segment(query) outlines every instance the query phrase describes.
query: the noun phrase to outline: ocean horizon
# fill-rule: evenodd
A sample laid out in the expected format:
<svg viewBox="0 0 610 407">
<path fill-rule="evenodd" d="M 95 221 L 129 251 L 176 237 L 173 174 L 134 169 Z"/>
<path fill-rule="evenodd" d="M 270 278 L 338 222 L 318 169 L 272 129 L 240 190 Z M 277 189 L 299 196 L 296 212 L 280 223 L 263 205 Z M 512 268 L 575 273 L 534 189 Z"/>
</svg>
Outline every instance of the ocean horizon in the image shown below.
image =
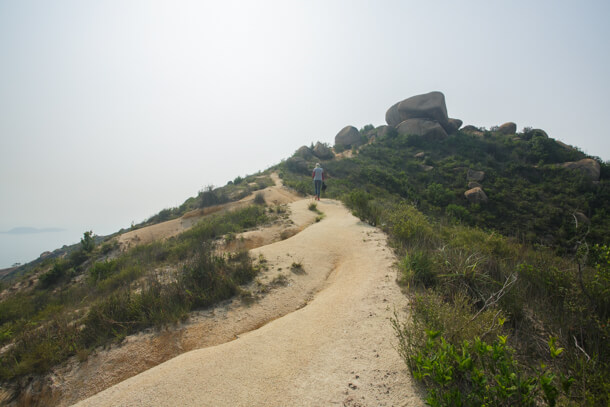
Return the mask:
<svg viewBox="0 0 610 407">
<path fill-rule="evenodd" d="M 24 228 L 20 228 L 16 231 L 4 231 L 0 233 L 0 269 L 12 267 L 15 263 L 25 264 L 39 258 L 41 254 L 47 251 L 51 252 L 66 245 L 72 245 L 79 242 L 83 233 L 82 231 L 69 230 L 56 228 L 48 229 L 42 229 Z"/>
</svg>

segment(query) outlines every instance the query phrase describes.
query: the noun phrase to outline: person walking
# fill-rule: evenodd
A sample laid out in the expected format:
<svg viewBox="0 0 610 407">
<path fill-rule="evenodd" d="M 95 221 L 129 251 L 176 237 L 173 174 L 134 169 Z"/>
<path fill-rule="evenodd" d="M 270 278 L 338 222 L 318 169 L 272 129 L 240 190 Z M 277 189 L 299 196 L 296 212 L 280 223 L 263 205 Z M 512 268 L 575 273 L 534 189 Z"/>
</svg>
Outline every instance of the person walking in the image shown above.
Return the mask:
<svg viewBox="0 0 610 407">
<path fill-rule="evenodd" d="M 314 181 L 316 200 L 319 201 L 320 199 L 321 188 L 325 177 L 323 168 L 321 168 L 319 163 L 316 163 L 315 167 L 312 174 L 312 177 Z"/>
</svg>

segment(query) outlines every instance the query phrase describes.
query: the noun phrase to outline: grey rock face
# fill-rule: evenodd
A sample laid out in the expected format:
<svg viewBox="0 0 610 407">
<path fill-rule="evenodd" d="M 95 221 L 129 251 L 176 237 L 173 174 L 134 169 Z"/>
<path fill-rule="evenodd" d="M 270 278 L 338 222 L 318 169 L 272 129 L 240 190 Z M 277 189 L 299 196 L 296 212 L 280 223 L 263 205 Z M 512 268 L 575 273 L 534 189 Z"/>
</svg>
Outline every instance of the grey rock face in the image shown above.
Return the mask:
<svg viewBox="0 0 610 407">
<path fill-rule="evenodd" d="M 312 154 L 312 152 L 310 148 L 306 146 L 302 146 L 295 152 L 295 156 L 297 156 L 305 158 L 311 158 Z"/>
<path fill-rule="evenodd" d="M 562 147 L 568 150 L 576 151 L 576 148 L 563 142 L 559 140 L 556 140 L 554 141 Z"/>
<path fill-rule="evenodd" d="M 390 130 L 390 127 L 386 125 L 382 125 L 380 126 L 379 126 L 375 129 L 377 138 L 378 137 L 383 137 L 387 135 Z"/>
<path fill-rule="evenodd" d="M 436 140 L 441 140 L 447 137 L 447 134 L 443 127 L 437 122 L 425 119 L 408 119 L 398 124 L 397 130 L 399 134 L 410 135 L 417 135 Z"/>
<path fill-rule="evenodd" d="M 488 201 L 488 198 L 484 191 L 479 187 L 475 187 L 475 188 L 470 189 L 464 193 L 464 195 L 468 200 L 469 202 L 474 203 L 483 203 Z"/>
<path fill-rule="evenodd" d="M 505 135 L 509 135 L 516 134 L 517 129 L 517 125 L 512 122 L 508 122 L 503 124 L 498 128 L 498 132 Z"/>
<path fill-rule="evenodd" d="M 476 187 L 480 187 L 483 186 L 479 183 L 475 181 L 470 181 L 468 184 L 468 188 L 471 189 Z"/>
<path fill-rule="evenodd" d="M 334 155 L 330 148 L 329 148 L 325 145 L 319 142 L 317 142 L 313 150 L 313 154 L 317 157 L 321 159 L 330 159 L 334 157 Z"/>
<path fill-rule="evenodd" d="M 425 119 L 438 122 L 447 132 L 449 128 L 448 118 L 444 95 L 440 92 L 430 92 L 430 93 L 414 96 L 397 103 L 388 109 L 386 113 L 386 121 L 391 127 L 396 127 L 402 122 L 409 119 Z"/>
<path fill-rule="evenodd" d="M 484 134 L 483 132 L 479 130 L 480 129 L 472 125 L 467 125 L 461 129 L 462 132 L 473 135 L 482 137 Z"/>
<path fill-rule="evenodd" d="M 360 133 L 359 133 L 358 129 L 353 126 L 345 126 L 335 137 L 335 145 L 341 145 L 350 146 L 353 144 L 358 143 L 361 139 Z"/>
<path fill-rule="evenodd" d="M 581 171 L 588 176 L 589 176 L 592 181 L 598 181 L 600 178 L 600 170 L 601 172 L 600 164 L 595 160 L 588 158 L 573 162 L 567 162 L 560 165 L 564 168 Z"/>
<path fill-rule="evenodd" d="M 450 134 L 451 134 L 457 131 L 462 126 L 463 122 L 462 120 L 457 119 L 453 118 L 449 118 L 448 121 L 448 128 L 447 132 Z"/>
</svg>

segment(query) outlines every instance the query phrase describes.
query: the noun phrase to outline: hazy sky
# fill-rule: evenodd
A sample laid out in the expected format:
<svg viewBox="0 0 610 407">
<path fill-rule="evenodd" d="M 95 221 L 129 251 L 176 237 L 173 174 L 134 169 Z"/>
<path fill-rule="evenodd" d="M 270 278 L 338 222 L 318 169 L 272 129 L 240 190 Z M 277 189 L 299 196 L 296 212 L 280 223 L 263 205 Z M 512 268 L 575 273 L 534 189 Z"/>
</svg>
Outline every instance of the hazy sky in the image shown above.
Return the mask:
<svg viewBox="0 0 610 407">
<path fill-rule="evenodd" d="M 0 0 L 0 232 L 16 227 L 63 228 L 71 235 L 48 233 L 50 247 L 36 246 L 21 235 L 19 242 L 1 233 L 0 267 L 33 259 L 42 251 L 77 241 L 86 229 L 105 235 L 143 220 L 166 207 L 177 206 L 208 184 L 221 185 L 234 178 L 262 170 L 290 156 L 299 146 L 317 141 L 332 143 L 337 132 L 346 125 L 385 124 L 385 112 L 392 104 L 413 95 L 438 90 L 445 94 L 449 115 L 474 125 L 490 127 L 508 121 L 543 129 L 552 137 L 577 146 L 589 154 L 610 160 L 610 138 L 606 133 L 610 91 L 610 1 L 335 1 L 331 0 L 183 1 Z"/>
</svg>

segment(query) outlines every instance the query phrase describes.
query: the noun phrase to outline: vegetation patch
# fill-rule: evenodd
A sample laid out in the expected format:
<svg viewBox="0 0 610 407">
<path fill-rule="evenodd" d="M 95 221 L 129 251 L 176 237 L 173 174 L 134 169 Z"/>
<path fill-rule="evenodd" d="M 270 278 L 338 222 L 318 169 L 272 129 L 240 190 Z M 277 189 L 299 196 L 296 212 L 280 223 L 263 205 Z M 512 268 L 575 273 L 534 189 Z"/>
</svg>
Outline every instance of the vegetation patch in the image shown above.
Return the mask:
<svg viewBox="0 0 610 407">
<path fill-rule="evenodd" d="M 542 132 L 530 129 L 511 137 L 483 129 L 481 137 L 458 132 L 441 141 L 391 132 L 372 143 L 355 147 L 353 156 L 320 161 L 328 177 L 328 197 L 341 199 L 358 218 L 387 232 L 398 257 L 398 281 L 411 298 L 409 319 L 394 321 L 402 357 L 415 375 L 426 386 L 430 405 L 609 405 L 610 389 L 607 378 L 610 374 L 610 288 L 608 254 L 610 243 L 610 164 L 594 157 L 601 167 L 600 182 L 594 182 L 582 173 L 561 168 L 560 163 L 588 158 L 582 152 L 561 146 Z M 303 157 L 277 166 L 284 183 L 306 195 L 311 193 L 310 173 L 317 158 Z M 483 176 L 478 182 L 488 197 L 488 202 L 470 203 L 464 194 L 474 173 Z M 425 151 L 424 160 L 414 156 Z"/>
<path fill-rule="evenodd" d="M 57 260 L 41 273 L 37 286 L 5 298 L 0 304 L 0 345 L 12 344 L 0 354 L 0 380 L 11 380 L 31 373 L 45 373 L 52 367 L 72 356 L 86 357 L 92 348 L 122 339 L 127 335 L 152 327 L 157 327 L 184 319 L 190 311 L 205 307 L 244 292 L 240 287 L 253 279 L 264 262 L 255 265 L 246 252 L 219 254 L 215 248 L 215 241 L 228 233 L 236 233 L 268 221 L 264 207 L 256 205 L 224 214 L 210 216 L 186 232 L 169 240 L 136 247 L 111 260 L 101 260 L 105 255 L 100 247 L 87 247 L 86 233 L 79 255 Z M 168 274 L 164 265 L 170 265 L 176 272 Z M 84 308 L 84 298 L 90 307 Z"/>
</svg>

